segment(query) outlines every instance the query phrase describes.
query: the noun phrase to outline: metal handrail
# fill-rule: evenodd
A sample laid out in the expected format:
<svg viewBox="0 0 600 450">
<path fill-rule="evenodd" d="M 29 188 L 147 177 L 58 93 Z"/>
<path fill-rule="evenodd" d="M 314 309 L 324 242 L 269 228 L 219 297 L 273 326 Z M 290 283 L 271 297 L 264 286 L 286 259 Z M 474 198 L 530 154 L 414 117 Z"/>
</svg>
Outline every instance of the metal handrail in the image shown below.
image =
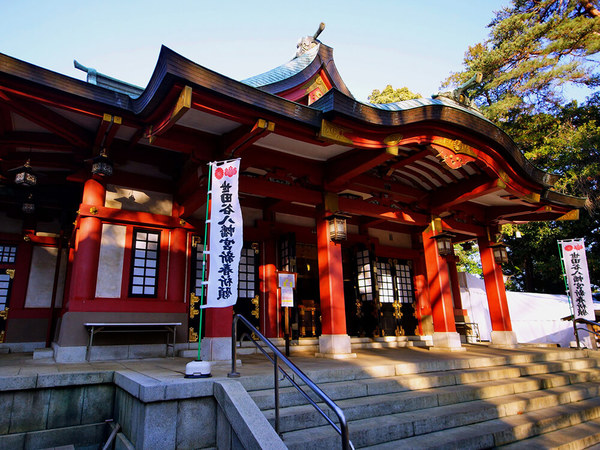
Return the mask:
<svg viewBox="0 0 600 450">
<path fill-rule="evenodd" d="M 264 348 L 260 346 L 256 340 L 245 332 L 240 338 L 246 337 L 271 361 L 274 367 L 275 423 L 276 432 L 279 434 L 279 382 L 278 371 L 282 374 L 326 420 L 336 431 L 342 437 L 342 450 L 355 449 L 349 438 L 348 425 L 343 411 L 306 375 L 296 366 L 274 345 L 251 324 L 246 318 L 239 314 L 233 316 L 232 327 L 232 369 L 228 376 L 232 378 L 241 376 L 236 370 L 237 338 L 237 323 L 239 319 L 252 332 L 273 352 L 273 356 L 269 355 Z M 282 362 L 295 374 L 335 413 L 338 418 L 340 424 L 339 428 L 331 419 L 309 396 L 292 378 L 283 368 L 279 367 L 278 358 Z"/>
<path fill-rule="evenodd" d="M 582 318 L 578 318 L 574 320 L 577 323 L 581 323 L 583 324 L 595 326 L 600 328 L 600 323 L 592 321 Z M 598 337 L 600 337 L 600 333 L 592 329 L 588 328 L 577 328 L 583 331 L 587 331 L 587 332 L 595 334 Z"/>
</svg>

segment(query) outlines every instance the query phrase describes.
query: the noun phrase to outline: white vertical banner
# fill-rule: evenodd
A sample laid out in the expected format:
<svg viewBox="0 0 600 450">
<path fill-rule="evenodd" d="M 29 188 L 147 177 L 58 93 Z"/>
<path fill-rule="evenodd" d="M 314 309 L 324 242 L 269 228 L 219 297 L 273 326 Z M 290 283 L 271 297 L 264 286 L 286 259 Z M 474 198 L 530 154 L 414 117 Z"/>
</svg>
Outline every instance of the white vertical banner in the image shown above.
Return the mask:
<svg viewBox="0 0 600 450">
<path fill-rule="evenodd" d="M 211 162 L 211 195 L 209 243 L 209 271 L 207 295 L 204 307 L 225 307 L 235 305 L 238 295 L 238 281 L 241 252 L 243 245 L 243 225 L 242 214 L 238 196 L 239 159 L 226 161 Z"/>
<path fill-rule="evenodd" d="M 583 318 L 588 320 L 595 321 L 595 315 L 585 249 L 585 244 L 583 239 L 574 239 L 576 240 L 559 241 L 561 246 L 564 265 L 567 278 L 570 300 L 571 298 L 575 318 Z"/>
</svg>

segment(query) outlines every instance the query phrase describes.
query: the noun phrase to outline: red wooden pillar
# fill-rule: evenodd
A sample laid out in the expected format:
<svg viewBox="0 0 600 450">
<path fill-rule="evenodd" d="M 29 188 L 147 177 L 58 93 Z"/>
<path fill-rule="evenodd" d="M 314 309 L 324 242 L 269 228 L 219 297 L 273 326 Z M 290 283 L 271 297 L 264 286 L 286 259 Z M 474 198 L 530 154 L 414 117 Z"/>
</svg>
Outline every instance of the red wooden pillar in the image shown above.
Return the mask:
<svg viewBox="0 0 600 450">
<path fill-rule="evenodd" d="M 445 259 L 439 255 L 436 240 L 432 238 L 442 230 L 437 230 L 433 220 L 432 225 L 422 233 L 423 244 L 430 300 L 432 305 L 433 325 L 434 330 L 433 339 L 434 347 L 453 349 L 461 348 L 460 337 L 455 328 L 454 310 L 448 265 Z"/>
<path fill-rule="evenodd" d="M 278 321 L 277 279 L 277 271 L 275 263 L 276 257 L 276 248 L 275 241 L 271 239 L 264 242 L 262 256 L 262 263 L 259 267 L 260 291 L 260 301 L 261 327 L 266 337 L 273 338 L 278 337 L 279 332 Z"/>
<path fill-rule="evenodd" d="M 80 218 L 79 229 L 77 233 L 76 252 L 71 282 L 70 295 L 71 299 L 76 300 L 89 300 L 94 298 L 95 294 L 100 250 L 102 227 L 102 221 L 98 218 L 90 216 Z M 105 196 L 105 187 L 100 181 L 95 178 L 90 178 L 84 185 L 82 200 L 82 208 L 84 204 L 88 208 L 92 206 L 100 207 L 104 206 Z"/>
<path fill-rule="evenodd" d="M 512 331 L 512 327 L 505 290 L 504 281 L 500 265 L 495 262 L 493 251 L 490 240 L 488 236 L 478 237 L 478 242 L 487 297 L 492 327 L 492 344 L 496 345 L 514 347 L 517 343 L 516 334 Z"/>
<path fill-rule="evenodd" d="M 432 312 L 431 303 L 429 297 L 428 286 L 426 274 L 426 267 L 424 258 L 422 255 L 419 259 L 415 260 L 415 274 L 414 278 L 417 303 L 417 317 L 419 321 L 419 331 L 420 335 L 430 335 L 433 333 Z"/>
<path fill-rule="evenodd" d="M 184 302 L 186 294 L 186 288 L 185 284 L 186 278 L 186 264 L 187 242 L 187 231 L 183 228 L 175 228 L 171 233 L 168 276 L 167 301 L 174 302 Z"/>
<path fill-rule="evenodd" d="M 346 325 L 344 295 L 342 257 L 341 244 L 330 241 L 328 222 L 325 218 L 326 214 L 322 213 L 317 219 L 317 238 L 320 298 L 322 334 L 319 338 L 320 353 L 325 356 L 340 357 L 344 355 L 355 356 L 351 351 L 350 339 L 346 331 Z"/>
</svg>

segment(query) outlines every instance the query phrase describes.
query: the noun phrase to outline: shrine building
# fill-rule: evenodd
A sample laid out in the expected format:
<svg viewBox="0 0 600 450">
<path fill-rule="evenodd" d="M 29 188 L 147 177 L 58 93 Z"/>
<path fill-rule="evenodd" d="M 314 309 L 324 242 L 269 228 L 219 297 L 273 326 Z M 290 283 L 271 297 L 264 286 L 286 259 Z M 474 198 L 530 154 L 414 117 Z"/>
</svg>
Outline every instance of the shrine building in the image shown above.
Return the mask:
<svg viewBox="0 0 600 450">
<path fill-rule="evenodd" d="M 558 177 L 533 167 L 509 136 L 475 109 L 461 91 L 389 104 L 369 104 L 355 100 L 336 69 L 332 49 L 318 40 L 317 35 L 303 39 L 293 60 L 264 73 L 239 82 L 203 67 L 163 46 L 148 86 L 142 89 L 75 63 L 88 74 L 85 82 L 0 54 L 0 348 L 23 352 L 50 346 L 57 362 L 165 355 L 164 333 L 98 334 L 88 355 L 90 323 L 177 323 L 175 350 L 194 349 L 202 338 L 203 360 L 229 359 L 232 313 L 241 313 L 269 338 L 282 338 L 285 332 L 277 276 L 280 271 L 296 273 L 294 306 L 289 308 L 289 331 L 293 340 L 318 336 L 318 354 L 330 357 L 352 356 L 351 337 L 390 340 L 413 336 L 429 336 L 433 347 L 458 351 L 462 345 L 457 322 L 464 323 L 453 244 L 478 242 L 492 325 L 492 345 L 515 346 L 501 268 L 505 252 L 498 235 L 501 224 L 576 218 L 585 200 L 561 194 L 552 188 Z M 238 301 L 234 307 L 206 309 L 199 329 L 204 231 L 207 207 L 208 162 L 240 158 L 239 185 L 244 241 L 239 272 Z M 209 259 L 208 271 L 218 265 Z"/>
</svg>

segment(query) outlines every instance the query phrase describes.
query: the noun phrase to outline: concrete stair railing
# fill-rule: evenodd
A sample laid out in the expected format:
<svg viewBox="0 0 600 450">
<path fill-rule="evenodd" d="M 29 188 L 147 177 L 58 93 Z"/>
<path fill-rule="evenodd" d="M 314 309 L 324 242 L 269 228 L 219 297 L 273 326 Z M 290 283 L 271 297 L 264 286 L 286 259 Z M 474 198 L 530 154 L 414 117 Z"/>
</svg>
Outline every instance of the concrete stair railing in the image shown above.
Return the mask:
<svg viewBox="0 0 600 450">
<path fill-rule="evenodd" d="M 350 437 L 356 448 L 396 449 L 401 448 L 487 448 L 507 445 L 524 448 L 557 447 L 568 444 L 570 448 L 584 448 L 600 442 L 600 370 L 596 357 L 588 357 L 588 351 L 557 350 L 543 353 L 522 353 L 501 357 L 400 364 L 391 372 L 389 367 L 372 368 L 367 372 L 337 370 L 316 372 L 308 375 L 342 408 L 349 423 Z M 280 431 L 285 444 L 289 449 L 334 448 L 339 447 L 339 438 L 300 396 L 289 387 L 280 390 Z M 272 390 L 256 389 L 248 393 L 272 424 L 274 419 Z"/>
</svg>

